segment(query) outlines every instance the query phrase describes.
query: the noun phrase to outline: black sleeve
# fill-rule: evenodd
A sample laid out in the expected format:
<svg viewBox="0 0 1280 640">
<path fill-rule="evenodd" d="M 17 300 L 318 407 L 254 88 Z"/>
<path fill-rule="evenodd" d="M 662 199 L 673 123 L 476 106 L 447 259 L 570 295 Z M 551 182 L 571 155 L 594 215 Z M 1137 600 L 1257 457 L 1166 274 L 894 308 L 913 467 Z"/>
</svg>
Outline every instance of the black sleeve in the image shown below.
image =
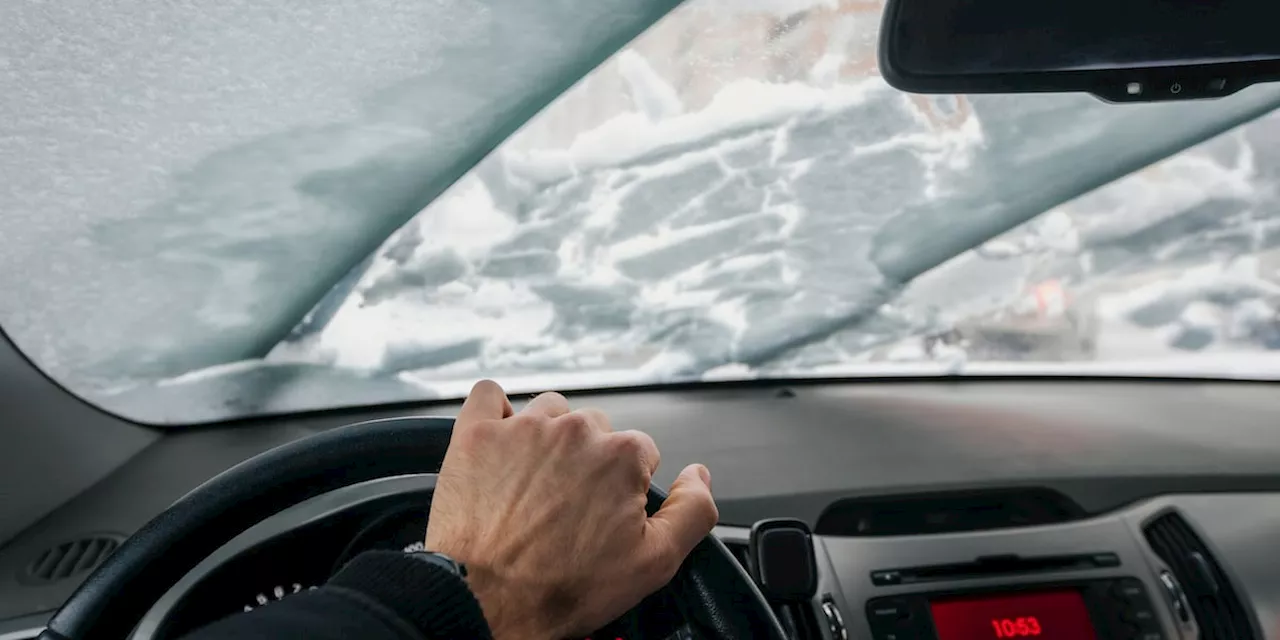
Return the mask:
<svg viewBox="0 0 1280 640">
<path fill-rule="evenodd" d="M 491 640 L 491 634 L 480 607 L 463 579 L 446 570 L 398 552 L 372 551 L 361 554 L 346 565 L 321 588 L 296 595 L 246 613 L 233 615 L 188 635 L 184 640 L 223 640 L 233 638 L 251 640 L 346 640 L 352 638 L 367 640 Z"/>
</svg>

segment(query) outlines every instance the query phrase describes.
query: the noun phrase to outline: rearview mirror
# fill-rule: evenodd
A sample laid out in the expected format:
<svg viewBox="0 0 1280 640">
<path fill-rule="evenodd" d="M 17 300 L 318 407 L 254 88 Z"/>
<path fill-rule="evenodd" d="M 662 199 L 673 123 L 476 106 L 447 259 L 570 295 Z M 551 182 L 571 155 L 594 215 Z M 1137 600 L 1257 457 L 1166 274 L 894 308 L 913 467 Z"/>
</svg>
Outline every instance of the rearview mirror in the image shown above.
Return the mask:
<svg viewBox="0 0 1280 640">
<path fill-rule="evenodd" d="M 1025 0 L 889 0 L 884 14 L 880 46 L 880 67 L 887 82 L 898 89 L 918 93 L 986 93 L 1087 92 L 1112 102 L 1142 102 L 1222 97 L 1256 83 L 1280 80 L 1279 5 L 1273 0 L 1074 0 L 1063 2 L 1037 2 Z"/>
</svg>

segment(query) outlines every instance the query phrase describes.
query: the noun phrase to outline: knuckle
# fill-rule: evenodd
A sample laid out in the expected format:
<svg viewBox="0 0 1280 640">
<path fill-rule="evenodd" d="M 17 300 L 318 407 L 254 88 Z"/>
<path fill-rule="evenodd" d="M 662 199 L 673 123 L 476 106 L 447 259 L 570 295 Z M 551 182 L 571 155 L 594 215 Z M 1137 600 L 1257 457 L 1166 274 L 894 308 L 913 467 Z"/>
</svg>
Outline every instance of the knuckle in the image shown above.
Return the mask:
<svg viewBox="0 0 1280 640">
<path fill-rule="evenodd" d="M 633 480 L 646 487 L 651 480 L 649 467 L 646 460 L 647 452 L 642 440 L 632 434 L 622 433 L 609 434 L 604 444 L 606 458 L 610 460 L 619 477 L 625 477 Z"/>
<path fill-rule="evenodd" d="M 568 406 L 568 400 L 561 393 L 553 391 L 548 391 L 540 394 L 534 398 L 534 402 L 545 402 L 563 406 Z"/>
<path fill-rule="evenodd" d="M 556 425 L 559 432 L 566 436 L 576 439 L 584 437 L 590 432 L 591 428 L 590 422 L 587 416 L 580 412 L 575 411 L 563 415 L 556 419 Z"/>
<path fill-rule="evenodd" d="M 614 433 L 608 440 L 610 452 L 615 458 L 627 460 L 632 459 L 641 460 L 644 455 L 644 446 L 641 440 L 631 433 Z"/>
<path fill-rule="evenodd" d="M 605 451 L 609 459 L 617 463 L 619 468 L 638 471 L 647 476 L 646 448 L 641 440 L 633 435 L 624 433 L 610 434 L 605 443 Z"/>
<path fill-rule="evenodd" d="M 656 443 L 651 436 L 641 431 L 632 430 L 623 433 L 631 434 L 641 446 L 644 458 L 653 468 L 657 468 L 661 455 Z"/>
<path fill-rule="evenodd" d="M 538 428 L 544 424 L 546 420 L 534 415 L 522 414 L 518 414 L 510 418 L 513 429 L 524 432 L 529 432 Z"/>
</svg>

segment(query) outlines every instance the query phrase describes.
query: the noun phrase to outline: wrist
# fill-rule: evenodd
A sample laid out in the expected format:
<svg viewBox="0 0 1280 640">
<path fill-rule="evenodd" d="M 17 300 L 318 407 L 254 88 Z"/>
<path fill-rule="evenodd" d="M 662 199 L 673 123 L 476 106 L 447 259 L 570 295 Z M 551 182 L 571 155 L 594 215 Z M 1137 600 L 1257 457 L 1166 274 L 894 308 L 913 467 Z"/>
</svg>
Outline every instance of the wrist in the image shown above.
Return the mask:
<svg viewBox="0 0 1280 640">
<path fill-rule="evenodd" d="M 532 595 L 540 592 L 535 588 L 527 588 L 508 578 L 502 576 L 488 567 L 469 564 L 466 580 L 471 591 L 478 602 L 495 640 L 561 640 L 564 634 L 560 633 L 547 614 L 547 608 Z"/>
<path fill-rule="evenodd" d="M 329 586 L 356 592 L 386 609 L 388 613 L 417 629 L 427 637 L 488 639 L 493 637 L 482 608 L 463 577 L 441 566 L 394 551 L 366 551 L 349 562 L 328 581 Z"/>
</svg>

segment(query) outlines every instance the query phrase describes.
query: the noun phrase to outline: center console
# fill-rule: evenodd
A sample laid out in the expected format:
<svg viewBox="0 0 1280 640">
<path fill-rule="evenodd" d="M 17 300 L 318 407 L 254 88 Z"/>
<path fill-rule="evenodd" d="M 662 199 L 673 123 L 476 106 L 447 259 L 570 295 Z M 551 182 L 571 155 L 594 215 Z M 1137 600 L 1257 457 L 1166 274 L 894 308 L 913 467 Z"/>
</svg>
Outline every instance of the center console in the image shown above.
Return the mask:
<svg viewBox="0 0 1280 640">
<path fill-rule="evenodd" d="M 1054 522 L 920 534 L 876 528 L 874 520 L 859 513 L 848 532 L 812 531 L 818 585 L 810 604 L 822 632 L 797 637 L 834 640 L 1280 640 L 1280 633 L 1258 622 L 1269 611 L 1280 612 L 1280 598 L 1272 597 L 1276 563 L 1266 551 L 1274 537 L 1275 512 L 1258 511 L 1258 497 L 1177 495 L 1146 500 L 1109 513 Z M 728 543 L 746 542 L 749 532 L 721 526 L 716 533 Z M 1236 579 L 1241 566 L 1246 582 Z"/>
</svg>

